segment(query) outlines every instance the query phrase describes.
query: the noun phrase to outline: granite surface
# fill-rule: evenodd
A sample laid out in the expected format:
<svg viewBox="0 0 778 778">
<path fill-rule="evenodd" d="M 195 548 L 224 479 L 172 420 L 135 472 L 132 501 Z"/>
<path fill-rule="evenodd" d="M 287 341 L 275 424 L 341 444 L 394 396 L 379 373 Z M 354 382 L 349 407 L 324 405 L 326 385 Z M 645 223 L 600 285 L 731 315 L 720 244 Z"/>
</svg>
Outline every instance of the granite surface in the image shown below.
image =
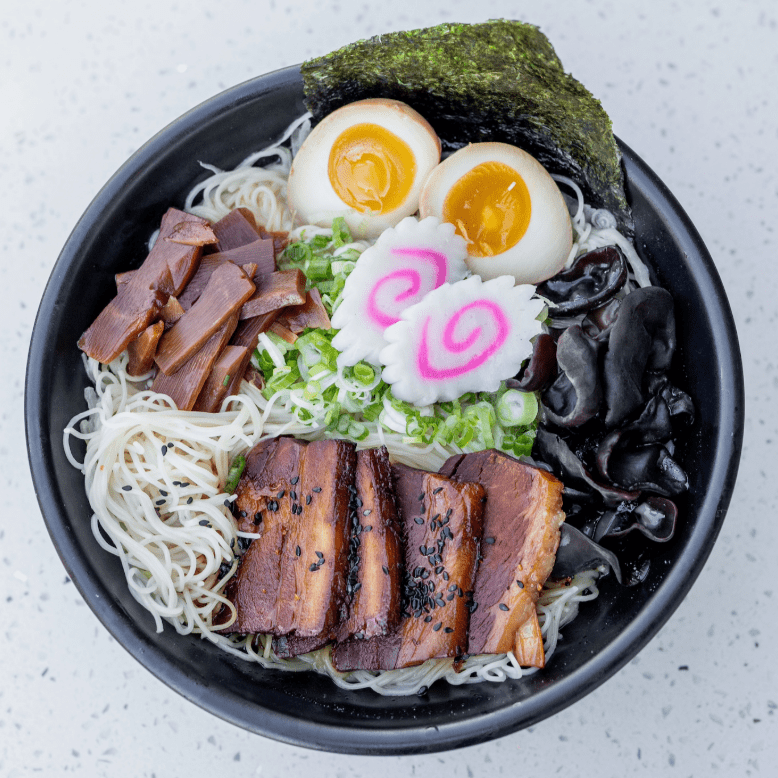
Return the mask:
<svg viewBox="0 0 778 778">
<path fill-rule="evenodd" d="M 126 777 L 203 775 L 260 776 L 292 775 L 361 776 L 596 775 L 771 776 L 778 761 L 778 692 L 774 656 L 778 627 L 778 589 L 773 578 L 778 541 L 775 467 L 778 436 L 778 349 L 771 328 L 776 322 L 777 131 L 778 9 L 770 0 L 615 2 L 400 1 L 376 5 L 359 2 L 148 2 L 3 0 L 0 21 L 0 211 L 2 222 L 0 273 L 0 361 L 0 471 L 7 501 L 0 525 L 0 775 L 10 778 L 35 774 Z M 188 109 L 230 85 L 376 33 L 449 21 L 476 21 L 505 16 L 539 24 L 553 42 L 564 64 L 603 101 L 618 134 L 658 173 L 686 209 L 714 257 L 734 310 L 746 369 L 747 413 L 742 464 L 732 506 L 711 557 L 688 597 L 662 630 L 633 661 L 596 691 L 547 721 L 489 744 L 429 756 L 370 758 L 316 753 L 247 734 L 185 701 L 149 674 L 108 635 L 69 581 L 47 534 L 36 503 L 26 457 L 22 413 L 25 361 L 38 301 L 59 251 L 78 218 L 104 182 L 147 138 Z"/>
</svg>

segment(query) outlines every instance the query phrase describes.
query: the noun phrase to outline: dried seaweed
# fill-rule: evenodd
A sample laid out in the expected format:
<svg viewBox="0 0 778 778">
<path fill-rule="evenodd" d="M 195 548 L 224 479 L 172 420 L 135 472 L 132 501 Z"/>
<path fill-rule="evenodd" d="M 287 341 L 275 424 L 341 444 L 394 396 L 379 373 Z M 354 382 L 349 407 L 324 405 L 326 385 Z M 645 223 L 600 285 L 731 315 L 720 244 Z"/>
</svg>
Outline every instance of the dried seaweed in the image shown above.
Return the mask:
<svg viewBox="0 0 778 778">
<path fill-rule="evenodd" d="M 588 203 L 614 212 L 622 229 L 632 235 L 632 216 L 625 196 L 621 160 L 608 117 L 598 100 L 563 68 L 548 39 L 536 27 L 518 21 L 494 20 L 480 24 L 442 24 L 431 28 L 386 34 L 353 43 L 325 56 L 308 61 L 302 67 L 306 104 L 317 120 L 347 103 L 376 96 L 403 100 L 422 114 L 432 125 L 447 148 L 458 148 L 470 142 L 499 141 L 515 144 L 532 154 L 551 172 L 569 176 L 581 185 Z"/>
</svg>

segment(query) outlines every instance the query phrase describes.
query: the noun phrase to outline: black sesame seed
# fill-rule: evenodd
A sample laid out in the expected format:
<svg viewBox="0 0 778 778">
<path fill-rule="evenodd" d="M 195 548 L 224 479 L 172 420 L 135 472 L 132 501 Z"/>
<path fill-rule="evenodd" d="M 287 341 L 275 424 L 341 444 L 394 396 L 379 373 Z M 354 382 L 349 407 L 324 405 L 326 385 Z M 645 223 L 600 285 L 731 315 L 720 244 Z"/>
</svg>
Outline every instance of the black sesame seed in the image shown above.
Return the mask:
<svg viewBox="0 0 778 778">
<path fill-rule="evenodd" d="M 442 622 L 437 622 L 433 627 L 433 631 L 437 631 L 436 632 L 440 630 L 442 626 Z"/>
<path fill-rule="evenodd" d="M 422 569 L 421 576 L 420 575 L 421 578 L 426 580 L 429 576 L 429 571 L 425 569 Z"/>
<path fill-rule="evenodd" d="M 433 521 L 438 522 L 436 521 L 440 519 L 440 514 L 438 513 L 433 517 Z"/>
<path fill-rule="evenodd" d="M 190 496 L 187 500 L 187 504 L 191 504 L 192 503 L 194 498 Z"/>
<path fill-rule="evenodd" d="M 163 490 L 160 490 L 160 494 L 165 497 L 169 496 L 168 495 L 168 492 Z"/>
<path fill-rule="evenodd" d="M 417 525 L 423 525 L 424 523 L 424 519 L 420 517 L 416 517 L 415 516 L 414 521 Z M 123 487 L 126 489 L 129 487 Z"/>
<path fill-rule="evenodd" d="M 509 607 L 504 603 L 500 603 L 499 606 L 498 606 L 501 611 L 507 612 L 509 611 Z"/>
<path fill-rule="evenodd" d="M 262 522 L 263 518 L 263 516 L 262 512 L 256 512 L 254 516 L 254 524 L 256 525 Z"/>
<path fill-rule="evenodd" d="M 456 593 L 454 592 L 452 592 L 448 594 L 446 598 L 447 601 L 450 602 L 453 600 L 456 595 Z"/>
<path fill-rule="evenodd" d="M 358 591 L 361 587 L 361 583 L 357 582 L 358 583 L 354 584 L 353 589 L 354 592 Z"/>
<path fill-rule="evenodd" d="M 423 492 L 419 494 L 418 498 L 421 502 L 424 498 L 424 494 Z"/>
<path fill-rule="evenodd" d="M 208 520 L 204 519 L 198 522 L 200 526 L 210 526 L 210 522 Z"/>
<path fill-rule="evenodd" d="M 307 494 L 305 502 L 306 505 L 310 505 L 310 504 L 312 500 L 312 496 Z"/>
<path fill-rule="evenodd" d="M 443 487 L 439 487 L 433 490 L 433 494 L 437 494 L 440 493 L 443 489 Z"/>
<path fill-rule="evenodd" d="M 294 485 L 296 485 L 299 481 L 299 476 L 294 476 L 291 480 L 291 484 Z"/>
<path fill-rule="evenodd" d="M 448 591 L 451 592 L 452 592 L 457 590 L 457 586 L 456 584 L 452 584 L 448 587 Z"/>
<path fill-rule="evenodd" d="M 317 486 L 318 487 L 315 487 L 311 490 L 315 493 L 318 493 L 322 491 L 322 488 Z"/>
<path fill-rule="evenodd" d="M 478 606 L 478 602 L 472 602 L 469 606 L 469 611 L 470 609 L 471 614 L 475 612 Z"/>
<path fill-rule="evenodd" d="M 241 510 L 238 515 L 239 515 L 240 518 L 246 518 L 247 516 L 247 512 L 243 510 Z"/>
<path fill-rule="evenodd" d="M 440 607 L 444 607 L 445 603 L 444 598 L 440 595 L 437 596 L 435 600 L 436 604 Z"/>
<path fill-rule="evenodd" d="M 366 509 L 364 510 L 363 511 L 363 516 L 369 516 L 372 512 L 372 510 L 370 509 Z"/>
<path fill-rule="evenodd" d="M 493 537 L 488 537 L 484 538 L 484 540 L 485 543 L 491 545 L 495 543 L 495 538 Z"/>
<path fill-rule="evenodd" d="M 296 491 L 292 490 L 290 492 L 290 498 L 294 501 L 296 501 L 298 499 Z"/>
<path fill-rule="evenodd" d="M 367 525 L 363 527 L 363 531 L 366 532 L 371 532 L 372 530 L 372 525 Z"/>
<path fill-rule="evenodd" d="M 443 566 L 437 566 L 435 569 L 435 573 L 439 575 L 440 574 L 444 571 L 444 570 Z"/>
<path fill-rule="evenodd" d="M 389 575 L 389 570 L 387 566 L 383 565 L 382 568 L 383 572 L 387 575 Z"/>
<path fill-rule="evenodd" d="M 444 580 L 447 581 L 449 580 L 449 575 L 445 570 L 442 575 Z"/>
<path fill-rule="evenodd" d="M 319 559 L 323 559 L 324 557 L 323 553 L 319 551 L 314 552 Z"/>
<path fill-rule="evenodd" d="M 432 617 L 431 615 L 427 615 L 424 619 L 424 623 L 428 623 L 432 621 Z"/>
<path fill-rule="evenodd" d="M 445 633 L 453 633 L 453 628 L 449 627 L 445 627 L 444 630 Z"/>
<path fill-rule="evenodd" d="M 445 518 L 449 519 L 453 511 L 453 509 L 449 508 L 446 513 Z"/>
<path fill-rule="evenodd" d="M 230 542 L 230 546 L 233 550 L 235 546 L 235 538 L 232 538 Z"/>
<path fill-rule="evenodd" d="M 127 492 L 132 490 L 132 486 L 128 485 L 124 485 L 126 486 L 122 486 L 122 490 Z"/>
<path fill-rule="evenodd" d="M 424 556 L 428 555 L 427 554 L 427 546 L 422 544 L 419 548 L 419 552 Z"/>
<path fill-rule="evenodd" d="M 355 501 L 355 504 L 357 508 L 361 508 L 363 504 L 363 502 L 358 496 Z"/>
<path fill-rule="evenodd" d="M 163 505 L 166 501 L 164 498 L 159 500 L 158 500 L 154 503 L 157 505 Z"/>
<path fill-rule="evenodd" d="M 301 555 L 301 548 L 298 544 L 295 549 L 295 555 L 298 557 L 302 556 Z"/>
<path fill-rule="evenodd" d="M 168 448 L 166 445 L 162 445 L 161 448 L 161 453 L 163 457 L 167 454 Z"/>
<path fill-rule="evenodd" d="M 282 490 L 278 492 L 277 497 L 278 499 L 282 499 L 285 495 L 285 490 Z"/>
<path fill-rule="evenodd" d="M 309 571 L 314 572 L 318 570 L 319 569 L 317 564 L 314 563 L 309 566 Z"/>
<path fill-rule="evenodd" d="M 524 588 L 524 585 L 522 581 L 518 580 L 516 582 L 519 588 L 522 589 Z"/>
</svg>

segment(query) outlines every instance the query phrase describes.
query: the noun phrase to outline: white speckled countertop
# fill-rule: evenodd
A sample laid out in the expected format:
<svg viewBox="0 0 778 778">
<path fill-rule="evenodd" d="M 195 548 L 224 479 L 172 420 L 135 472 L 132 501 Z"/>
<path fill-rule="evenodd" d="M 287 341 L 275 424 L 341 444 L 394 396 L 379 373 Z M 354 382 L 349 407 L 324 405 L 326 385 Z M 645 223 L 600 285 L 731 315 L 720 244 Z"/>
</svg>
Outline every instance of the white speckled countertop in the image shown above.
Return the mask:
<svg viewBox="0 0 778 778">
<path fill-rule="evenodd" d="M 778 631 L 778 589 L 773 579 L 778 546 L 775 449 L 778 438 L 778 351 L 773 331 L 778 297 L 775 219 L 778 212 L 777 140 L 778 11 L 772 0 L 615 2 L 545 2 L 393 0 L 389 3 L 260 0 L 157 2 L 3 0 L 0 18 L 0 212 L 2 219 L 0 274 L 0 364 L 0 468 L 7 502 L 0 525 L 0 775 L 10 778 L 32 774 L 129 777 L 228 774 L 232 776 L 378 776 L 589 775 L 775 776 L 778 759 L 778 685 L 774 657 Z M 69 582 L 40 517 L 24 452 L 23 381 L 29 338 L 43 286 L 69 232 L 98 189 L 133 151 L 175 117 L 228 86 L 376 33 L 452 21 L 478 21 L 503 16 L 534 22 L 550 37 L 566 67 L 604 102 L 618 134 L 658 173 L 686 209 L 714 257 L 734 310 L 746 371 L 747 417 L 742 464 L 732 506 L 710 560 L 684 603 L 638 657 L 592 694 L 547 721 L 489 744 L 431 756 L 371 758 L 316 753 L 247 734 L 185 701 L 149 674 L 110 637 Z"/>
</svg>

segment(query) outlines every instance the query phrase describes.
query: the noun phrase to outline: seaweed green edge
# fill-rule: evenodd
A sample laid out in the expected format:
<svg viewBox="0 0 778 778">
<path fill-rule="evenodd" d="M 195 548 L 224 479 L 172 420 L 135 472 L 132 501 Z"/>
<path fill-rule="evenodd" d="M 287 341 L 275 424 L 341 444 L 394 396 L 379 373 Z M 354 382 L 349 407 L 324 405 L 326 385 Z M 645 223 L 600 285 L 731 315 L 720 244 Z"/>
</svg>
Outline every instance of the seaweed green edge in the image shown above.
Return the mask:
<svg viewBox="0 0 778 778">
<path fill-rule="evenodd" d="M 385 34 L 352 43 L 327 55 L 305 62 L 301 69 L 307 106 L 317 120 L 349 102 L 374 97 L 390 97 L 410 104 L 429 121 L 447 147 L 455 148 L 470 142 L 495 140 L 515 144 L 533 154 L 550 172 L 566 175 L 580 183 L 588 202 L 614 212 L 622 228 L 632 235 L 633 223 L 624 188 L 621 155 L 613 135 L 611 122 L 600 102 L 579 82 L 565 71 L 548 38 L 537 27 L 523 22 L 499 19 L 477 24 L 446 23 L 430 28 Z"/>
</svg>

